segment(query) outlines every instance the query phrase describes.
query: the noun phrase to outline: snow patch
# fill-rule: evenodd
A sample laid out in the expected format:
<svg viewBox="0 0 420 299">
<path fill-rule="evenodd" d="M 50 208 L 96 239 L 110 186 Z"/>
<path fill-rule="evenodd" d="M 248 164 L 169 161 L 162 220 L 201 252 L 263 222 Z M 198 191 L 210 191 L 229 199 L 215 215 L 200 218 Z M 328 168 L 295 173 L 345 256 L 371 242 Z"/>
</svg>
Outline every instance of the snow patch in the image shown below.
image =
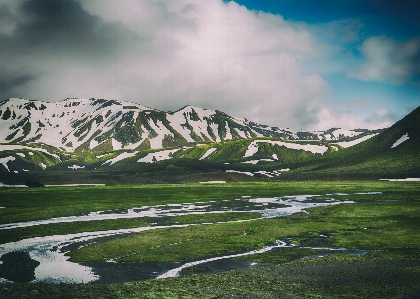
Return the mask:
<svg viewBox="0 0 420 299">
<path fill-rule="evenodd" d="M 80 169 L 84 169 L 85 167 L 86 166 L 73 165 L 72 166 L 68 166 L 69 169 L 74 169 L 72 170 Z"/>
<path fill-rule="evenodd" d="M 121 160 L 135 156 L 137 153 L 138 152 L 130 153 L 126 152 L 121 154 L 116 157 L 106 161 L 102 165 L 109 163 L 111 163 L 108 165 L 112 165 Z"/>
<path fill-rule="evenodd" d="M 249 145 L 247 150 L 244 155 L 244 157 L 250 157 L 257 153 L 259 148 L 259 146 L 255 141 L 253 142 Z"/>
<path fill-rule="evenodd" d="M 234 128 L 240 137 L 246 139 L 244 138 L 248 138 L 248 137 L 245 132 L 241 130 L 238 128 Z"/>
<path fill-rule="evenodd" d="M 336 144 L 344 148 L 346 148 L 350 147 L 367 140 L 377 135 L 378 134 L 371 134 L 357 139 L 352 141 L 344 142 L 338 142 L 334 144 Z"/>
<path fill-rule="evenodd" d="M 230 128 L 228 122 L 225 122 L 226 135 L 225 140 L 231 140 L 233 139 Z"/>
<path fill-rule="evenodd" d="M 420 181 L 420 178 L 406 178 L 404 179 L 381 179 L 379 180 L 388 181 L 399 181 L 412 182 L 416 182 Z"/>
<path fill-rule="evenodd" d="M 391 147 L 391 148 L 395 148 L 396 147 L 402 143 L 406 141 L 410 138 L 408 135 L 408 133 L 407 133 L 404 135 L 395 142 Z"/>
<path fill-rule="evenodd" d="M 8 185 L 1 182 L 0 183 L 0 188 L 5 187 L 10 187 L 17 188 L 15 187 L 21 188 L 25 188 L 28 186 L 24 185 Z"/>
<path fill-rule="evenodd" d="M 8 162 L 13 161 L 17 158 L 10 156 L 8 157 L 0 158 L 0 164 L 4 164 L 3 165 L 7 170 L 9 173 L 10 171 L 7 164 Z"/>
<path fill-rule="evenodd" d="M 254 165 L 261 161 L 266 162 L 274 162 L 274 160 L 272 159 L 261 159 L 257 160 L 251 160 L 243 162 L 240 163 L 250 164 L 254 164 Z"/>
<path fill-rule="evenodd" d="M 253 155 L 258 152 L 259 144 L 260 143 L 268 143 L 274 145 L 283 146 L 290 149 L 309 151 L 315 154 L 320 153 L 318 154 L 322 154 L 325 153 L 328 149 L 328 147 L 323 145 L 303 144 L 284 142 L 280 141 L 264 140 L 255 140 L 249 145 L 244 157 L 249 157 Z"/>
<path fill-rule="evenodd" d="M 122 143 L 123 142 L 119 142 L 113 138 L 111 139 L 112 143 L 112 146 L 113 150 L 121 150 L 123 148 Z"/>
<path fill-rule="evenodd" d="M 272 177 L 274 176 L 270 173 L 272 172 L 264 171 L 263 170 L 261 171 L 253 172 L 256 174 L 260 174 L 264 175 L 268 177 Z"/>
<path fill-rule="evenodd" d="M 210 148 L 210 149 L 206 151 L 206 153 L 198 160 L 202 160 L 206 158 L 218 149 L 216 148 Z"/>
<path fill-rule="evenodd" d="M 165 150 L 157 152 L 150 153 L 144 157 L 138 160 L 137 162 L 146 163 L 151 163 L 164 160 L 171 159 L 170 155 L 178 151 L 180 149 L 173 149 L 169 150 Z M 155 162 L 154 160 L 155 158 Z"/>
<path fill-rule="evenodd" d="M 322 135 L 324 136 L 326 140 L 339 140 L 341 136 L 348 137 L 353 137 L 362 134 L 362 132 L 358 132 L 351 130 L 339 129 L 340 128 L 333 130 L 333 131 Z M 323 133 L 321 132 L 316 132 L 319 133 Z"/>
<path fill-rule="evenodd" d="M 28 149 L 37 151 L 42 152 L 58 159 L 61 161 L 60 157 L 58 155 L 54 154 L 51 153 L 44 149 L 40 148 L 36 148 L 20 145 L 1 144 L 0 145 L 0 151 L 4 151 L 8 150 L 12 151 L 13 150 Z M 33 152 L 29 152 L 29 155 L 33 155 Z"/>
<path fill-rule="evenodd" d="M 260 174 L 269 177 L 279 176 L 284 172 L 290 171 L 290 168 L 286 168 L 286 169 L 275 170 L 271 171 L 264 171 L 264 170 L 253 172 L 244 172 L 232 170 L 227 170 L 226 172 L 240 173 L 245 174 L 249 176 L 255 176 L 255 174 Z"/>
<path fill-rule="evenodd" d="M 250 172 L 244 172 L 232 170 L 226 170 L 226 172 L 234 173 L 238 173 L 243 174 L 250 176 L 254 176 L 254 174 Z"/>
</svg>

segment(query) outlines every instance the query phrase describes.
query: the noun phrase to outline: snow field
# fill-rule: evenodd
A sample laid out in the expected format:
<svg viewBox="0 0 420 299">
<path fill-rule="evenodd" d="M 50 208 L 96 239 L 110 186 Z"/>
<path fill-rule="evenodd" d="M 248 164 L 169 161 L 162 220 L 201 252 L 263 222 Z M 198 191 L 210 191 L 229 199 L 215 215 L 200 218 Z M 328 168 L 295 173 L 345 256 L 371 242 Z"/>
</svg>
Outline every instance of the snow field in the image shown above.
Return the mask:
<svg viewBox="0 0 420 299">
<path fill-rule="evenodd" d="M 338 140 L 340 136 L 340 135 L 344 135 L 346 137 L 353 137 L 362 134 L 362 132 L 356 132 L 352 130 L 338 129 L 336 129 L 330 133 L 324 134 L 325 139 L 330 141 L 333 140 Z"/>
<path fill-rule="evenodd" d="M 144 163 L 154 163 L 153 159 L 154 157 L 156 161 L 160 161 L 164 160 L 171 159 L 170 155 L 178 151 L 180 149 L 172 149 L 170 150 L 166 150 L 150 153 L 146 156 L 138 160 L 137 162 Z"/>
<path fill-rule="evenodd" d="M 291 143 L 279 141 L 263 140 L 255 140 L 249 145 L 247 150 L 244 155 L 244 157 L 250 157 L 257 153 L 259 148 L 259 143 L 268 143 L 274 145 L 283 146 L 292 149 L 309 151 L 315 154 L 320 153 L 318 154 L 322 154 L 325 153 L 328 149 L 328 147 L 323 145 L 301 144 L 295 143 Z"/>
<path fill-rule="evenodd" d="M 116 157 L 108 160 L 101 165 L 107 164 L 112 165 L 119 161 L 120 161 L 127 158 L 133 157 L 139 152 L 128 153 L 130 152 L 126 152 L 122 153 Z"/>
<path fill-rule="evenodd" d="M 355 145 L 371 138 L 377 135 L 378 134 L 371 134 L 352 141 L 345 142 L 338 142 L 334 143 L 344 148 L 347 148 Z"/>
<path fill-rule="evenodd" d="M 61 160 L 59 156 L 58 155 L 49 153 L 47 150 L 40 148 L 35 148 L 27 146 L 20 145 L 4 144 L 0 144 L 0 152 L 3 151 L 10 151 L 22 149 L 26 149 L 36 151 L 42 152 L 60 160 Z M 30 152 L 29 154 L 32 155 L 34 154 Z M 20 156 L 23 155 L 22 153 Z"/>
</svg>

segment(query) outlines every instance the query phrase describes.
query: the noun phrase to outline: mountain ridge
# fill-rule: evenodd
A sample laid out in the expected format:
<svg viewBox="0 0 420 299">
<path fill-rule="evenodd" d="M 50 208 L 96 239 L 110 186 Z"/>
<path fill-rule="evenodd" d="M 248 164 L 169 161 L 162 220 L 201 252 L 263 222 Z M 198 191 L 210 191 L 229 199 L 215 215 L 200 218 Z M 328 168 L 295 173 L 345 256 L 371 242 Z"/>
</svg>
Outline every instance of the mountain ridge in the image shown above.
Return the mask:
<svg viewBox="0 0 420 299">
<path fill-rule="evenodd" d="M 133 103 L 99 99 L 70 99 L 54 103 L 14 99 L 0 102 L 0 155 L 0 182 L 7 184 L 22 184 L 28 179 L 38 179 L 45 184 L 82 181 L 97 183 L 140 183 L 178 183 L 206 177 L 213 180 L 242 181 L 264 179 L 276 180 L 299 179 L 337 179 L 341 178 L 364 179 L 420 177 L 420 106 L 387 129 L 375 131 L 361 129 L 343 130 L 336 128 L 320 132 L 314 131 L 295 131 L 257 124 L 243 118 L 233 117 L 221 111 L 205 109 L 188 105 L 172 112 L 165 112 Z M 71 148 L 62 145 L 66 142 L 74 142 Z"/>
<path fill-rule="evenodd" d="M 287 140 L 339 140 L 356 138 L 377 133 L 379 131 L 331 129 L 326 131 L 296 131 L 258 124 L 241 117 L 234 117 L 218 110 L 213 110 L 187 105 L 173 112 L 166 112 L 154 109 L 135 103 L 101 99 L 84 99 L 70 98 L 57 102 L 45 102 L 13 98 L 0 102 L 0 142 L 7 143 L 44 143 L 71 152 L 114 150 L 124 149 L 131 150 L 139 150 L 165 148 L 195 144 L 262 137 L 271 137 Z"/>
</svg>

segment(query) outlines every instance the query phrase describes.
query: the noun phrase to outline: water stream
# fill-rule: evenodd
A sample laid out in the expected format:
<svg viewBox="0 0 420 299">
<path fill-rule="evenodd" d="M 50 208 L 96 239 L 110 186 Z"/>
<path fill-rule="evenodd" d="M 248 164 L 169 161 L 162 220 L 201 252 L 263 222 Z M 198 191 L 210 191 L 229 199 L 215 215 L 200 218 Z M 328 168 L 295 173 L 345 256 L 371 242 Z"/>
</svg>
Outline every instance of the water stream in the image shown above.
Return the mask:
<svg viewBox="0 0 420 299">
<path fill-rule="evenodd" d="M 25 239 L 0 245 L 0 282 L 15 281 L 29 282 L 70 283 L 84 283 L 104 280 L 104 262 L 79 264 L 68 261 L 65 255 L 70 245 L 76 245 L 94 239 L 119 235 L 136 233 L 149 230 L 179 227 L 185 227 L 198 224 L 187 224 L 165 225 L 159 222 L 151 226 L 127 229 L 112 230 L 48 236 Z M 232 200 L 161 205 L 136 207 L 124 210 L 102 211 L 96 211 L 83 215 L 54 218 L 43 220 L 4 224 L 0 225 L 1 230 L 45 224 L 112 219 L 153 217 L 158 218 L 194 214 L 222 213 L 231 212 L 259 212 L 262 218 L 279 217 L 301 212 L 308 208 L 353 202 L 347 200 L 341 201 L 330 198 L 322 198 L 317 195 L 303 195 L 297 196 L 266 198 L 253 198 L 246 196 Z M 159 265 L 136 264 L 136 268 L 145 268 L 136 270 L 133 275 L 135 279 L 160 277 L 161 278 L 180 275 L 183 269 L 200 264 L 224 260 L 225 262 L 231 258 L 267 252 L 275 248 L 291 246 L 279 239 L 275 244 L 261 249 L 243 253 L 207 258 L 187 263 L 167 263 Z M 13 274 L 18 268 L 25 272 L 24 279 L 18 279 Z M 124 271 L 124 264 L 117 263 L 120 271 Z M 108 261 L 107 266 L 111 268 L 117 266 Z M 126 262 L 126 270 L 133 265 Z M 140 278 L 135 275 L 144 272 Z M 251 220 L 238 220 L 242 221 L 253 221 Z"/>
</svg>

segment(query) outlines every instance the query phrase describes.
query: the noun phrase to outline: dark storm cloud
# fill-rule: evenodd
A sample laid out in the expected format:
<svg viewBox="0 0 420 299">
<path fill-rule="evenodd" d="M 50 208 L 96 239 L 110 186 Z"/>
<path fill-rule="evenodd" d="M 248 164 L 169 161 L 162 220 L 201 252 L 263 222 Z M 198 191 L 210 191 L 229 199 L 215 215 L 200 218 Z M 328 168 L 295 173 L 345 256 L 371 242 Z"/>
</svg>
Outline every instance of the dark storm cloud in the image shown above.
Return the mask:
<svg viewBox="0 0 420 299">
<path fill-rule="evenodd" d="M 28 46 L 37 46 L 42 45 L 46 46 L 71 47 L 75 44 L 80 45 L 84 48 L 88 48 L 91 43 L 97 44 L 101 39 L 98 35 L 98 31 L 101 25 L 99 19 L 88 14 L 80 8 L 80 4 L 67 0 L 32 0 L 24 3 L 21 8 L 24 16 L 29 22 L 23 22 L 16 31 L 16 35 Z"/>
<path fill-rule="evenodd" d="M 83 10 L 79 3 L 71 0 L 31 0 L 24 3 L 21 9 L 29 23 L 23 22 L 16 32 L 16 36 L 25 41 L 26 46 L 43 46 L 47 47 L 52 51 L 72 51 L 87 52 L 89 54 L 103 54 L 105 52 L 114 50 L 118 45 L 120 41 L 129 38 L 136 39 L 138 35 L 132 34 L 118 23 L 108 23 L 101 21 L 99 17 L 90 14 Z"/>
<path fill-rule="evenodd" d="M 100 67 L 109 60 L 116 59 L 120 47 L 127 46 L 129 41 L 139 40 L 138 36 L 116 23 L 107 23 L 83 10 L 78 2 L 67 0 L 28 0 L 19 6 L 14 16 L 6 4 L 0 5 L 0 24 L 15 22 L 14 27 L 9 34 L 5 33 L 0 34 L 0 43 L 2 47 L 0 54 L 0 65 L 2 71 L 0 75 L 0 98 L 6 98 L 20 95 L 21 89 L 26 83 L 34 82 L 55 68 L 59 71 L 61 65 L 66 66 L 70 63 L 75 64 L 95 66 Z"/>
</svg>

